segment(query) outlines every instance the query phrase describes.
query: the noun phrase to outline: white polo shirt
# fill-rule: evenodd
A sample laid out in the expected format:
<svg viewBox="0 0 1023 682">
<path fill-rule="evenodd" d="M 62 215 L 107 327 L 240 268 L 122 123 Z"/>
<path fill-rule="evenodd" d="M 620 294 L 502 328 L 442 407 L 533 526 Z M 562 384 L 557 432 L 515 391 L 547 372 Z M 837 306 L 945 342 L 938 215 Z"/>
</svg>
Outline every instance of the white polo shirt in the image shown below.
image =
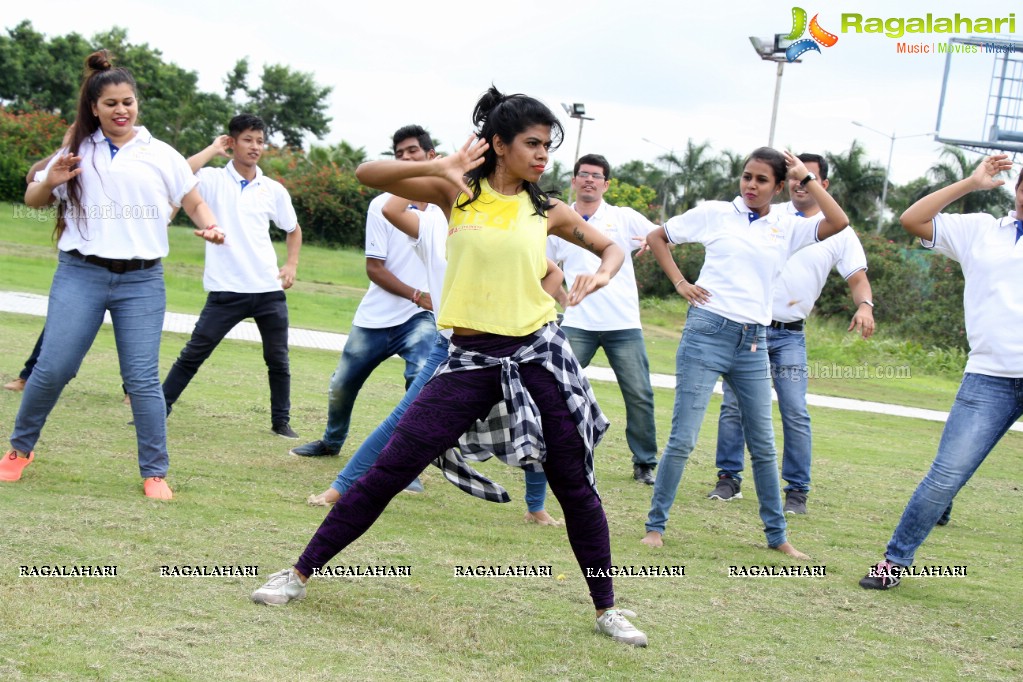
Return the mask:
<svg viewBox="0 0 1023 682">
<path fill-rule="evenodd" d="M 832 268 L 836 268 L 840 275 L 846 279 L 859 271 L 867 269 L 866 257 L 862 246 L 855 232 L 850 226 L 834 236 L 797 251 L 785 264 L 781 277 L 775 286 L 772 307 L 773 320 L 784 322 L 796 322 L 807 318 L 820 295 Z M 791 202 L 772 207 L 772 211 L 780 209 L 793 216 L 798 214 Z"/>
<path fill-rule="evenodd" d="M 419 218 L 419 239 L 408 238 L 415 252 L 425 266 L 428 288 L 431 295 L 434 310 L 440 310 L 442 287 L 447 266 L 446 255 L 446 243 L 448 228 L 448 222 L 442 210 L 431 205 L 427 208 L 434 208 L 438 210 L 414 211 Z M 454 330 L 447 328 L 439 332 L 449 340 Z"/>
<path fill-rule="evenodd" d="M 196 174 L 199 180 L 199 191 L 218 220 L 218 226 L 225 236 L 225 245 L 216 245 L 206 242 L 204 288 L 208 291 L 218 291 L 240 293 L 262 293 L 281 290 L 276 252 L 270 238 L 269 228 L 271 220 L 281 229 L 291 234 L 299 224 L 288 191 L 278 182 L 264 175 L 257 166 L 256 177 L 250 182 L 244 181 L 231 160 L 224 168 L 202 168 Z"/>
<path fill-rule="evenodd" d="M 590 294 L 581 303 L 566 308 L 563 325 L 591 331 L 604 331 L 641 328 L 638 292 L 632 258 L 626 258 L 619 271 L 606 286 Z M 587 222 L 629 254 L 639 247 L 634 237 L 645 237 L 657 227 L 634 209 L 610 205 L 603 201 Z M 557 237 L 548 237 L 547 254 L 552 261 L 561 263 L 569 290 L 577 276 L 595 273 L 601 262 L 600 258 L 588 250 Z"/>
<path fill-rule="evenodd" d="M 408 238 L 385 219 L 381 208 L 392 195 L 385 192 L 371 202 L 368 210 L 366 223 L 365 256 L 385 261 L 385 266 L 397 279 L 414 288 L 428 290 L 425 267 L 413 250 Z M 391 294 L 371 281 L 368 290 L 359 305 L 353 320 L 354 325 L 366 328 L 377 329 L 400 325 L 422 310 L 410 300 Z M 439 207 L 429 205 L 426 211 L 442 211 Z"/>
<path fill-rule="evenodd" d="M 1023 242 L 1016 242 L 1015 211 L 1010 211 L 1007 217 L 996 218 L 988 214 L 940 214 L 933 219 L 934 228 L 933 241 L 920 240 L 922 245 L 957 261 L 961 264 L 965 280 L 964 297 L 965 323 L 970 350 L 965 372 L 1010 378 L 1023 378 Z"/>
<path fill-rule="evenodd" d="M 790 215 L 776 206 L 766 216 L 758 217 L 747 207 L 740 196 L 731 202 L 706 201 L 683 214 L 669 219 L 663 228 L 669 241 L 676 244 L 697 242 L 706 246 L 706 256 L 700 275 L 695 283 L 712 294 L 709 301 L 700 307 L 734 321 L 746 324 L 769 325 L 772 319 L 771 300 L 774 286 L 788 258 L 799 249 L 816 242 L 817 225 L 823 220 L 823 215 L 806 218 Z"/>
<path fill-rule="evenodd" d="M 156 139 L 143 127 L 135 127 L 136 135 L 111 157 L 111 148 L 100 129 L 83 141 L 79 150 L 80 161 L 81 211 L 67 203 L 65 217 L 67 225 L 57 245 L 61 251 L 78 250 L 81 254 L 113 259 L 153 259 L 165 257 L 169 251 L 167 230 L 173 207 L 180 206 L 182 198 L 198 183 L 186 160 L 170 146 Z M 54 188 L 53 195 L 61 201 L 68 201 L 68 189 L 65 183 Z M 62 149 L 47 165 L 46 173 L 66 150 Z"/>
</svg>

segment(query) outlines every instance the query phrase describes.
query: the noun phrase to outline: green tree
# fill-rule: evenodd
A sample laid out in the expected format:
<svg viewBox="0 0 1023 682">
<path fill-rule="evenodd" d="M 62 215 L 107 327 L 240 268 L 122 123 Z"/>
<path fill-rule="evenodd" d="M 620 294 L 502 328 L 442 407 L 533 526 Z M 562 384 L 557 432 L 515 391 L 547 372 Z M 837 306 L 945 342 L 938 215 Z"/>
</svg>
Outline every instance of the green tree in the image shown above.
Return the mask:
<svg viewBox="0 0 1023 682">
<path fill-rule="evenodd" d="M 197 87 L 197 74 L 165 61 L 160 51 L 145 44 L 138 45 L 129 43 L 125 29 L 116 27 L 86 40 L 76 32 L 49 40 L 33 28 L 30 22 L 24 21 L 0 38 L 0 98 L 16 111 L 45 111 L 55 113 L 69 122 L 74 120 L 85 58 L 97 49 L 106 48 L 113 54 L 116 65 L 128 68 L 136 79 L 140 108 L 139 123 L 146 126 L 154 135 L 187 155 L 204 147 L 223 127 L 232 110 L 229 102 L 218 95 L 200 92 Z"/>
<path fill-rule="evenodd" d="M 306 157 L 307 161 L 314 165 L 333 164 L 339 168 L 353 173 L 358 165 L 367 160 L 367 153 L 364 147 L 355 148 L 343 140 L 337 144 L 327 147 L 312 145 Z"/>
<path fill-rule="evenodd" d="M 613 170 L 612 177 L 628 185 L 653 189 L 655 194 L 648 213 L 662 221 L 667 218 L 666 193 L 668 188 L 665 171 L 652 164 L 639 160 L 633 160 L 619 166 Z"/>
<path fill-rule="evenodd" d="M 558 196 L 563 199 L 567 199 L 572 175 L 572 168 L 564 165 L 559 161 L 554 161 L 541 177 L 540 185 L 543 190 L 553 195 Z"/>
<path fill-rule="evenodd" d="M 609 188 L 604 196 L 605 201 L 613 205 L 630 207 L 652 220 L 658 216 L 659 208 L 654 203 L 656 199 L 656 193 L 654 189 L 644 186 L 636 186 L 622 181 L 613 177 L 609 184 Z"/>
<path fill-rule="evenodd" d="M 873 228 L 876 223 L 879 198 L 882 192 L 886 172 L 879 164 L 865 160 L 865 148 L 855 139 L 846 153 L 832 153 L 826 154 L 830 164 L 829 178 L 830 182 L 829 191 L 848 216 L 854 228 L 863 231 Z"/>
<path fill-rule="evenodd" d="M 738 183 L 744 168 L 745 156 L 731 151 L 724 151 L 715 161 L 712 174 L 708 180 L 705 190 L 706 194 L 705 198 L 711 200 L 732 201 L 739 193 Z"/>
<path fill-rule="evenodd" d="M 85 57 L 93 51 L 92 45 L 79 34 L 74 33 L 48 41 L 44 35 L 35 30 L 30 21 L 24 20 L 0 38 L 0 97 L 12 111 L 28 111 L 41 110 L 55 113 L 66 120 L 74 119 L 80 80 Z"/>
<path fill-rule="evenodd" d="M 923 194 L 924 195 L 969 177 L 973 172 L 979 162 L 979 158 L 969 159 L 962 149 L 945 144 L 940 156 L 940 161 L 929 169 L 928 175 L 932 181 Z M 970 192 L 948 206 L 944 211 L 952 213 L 987 213 L 999 216 L 1003 215 L 1013 202 L 1013 198 L 1002 187 L 991 191 Z"/>
<path fill-rule="evenodd" d="M 685 212 L 707 197 L 708 184 L 715 173 L 716 160 L 710 156 L 711 147 L 707 141 L 696 145 L 690 137 L 681 155 L 674 153 L 662 155 L 659 159 L 667 164 L 670 169 L 666 179 L 666 206 L 669 215 L 677 215 Z"/>
<path fill-rule="evenodd" d="M 306 132 L 320 139 L 329 132 L 330 117 L 326 115 L 327 99 L 333 87 L 317 85 L 311 74 L 293 71 L 288 67 L 280 64 L 264 65 L 259 88 L 248 88 L 248 59 L 238 61 L 226 80 L 226 96 L 232 99 L 239 90 L 248 98 L 241 107 L 261 117 L 266 124 L 268 136 L 280 135 L 286 146 L 300 148 Z"/>
</svg>

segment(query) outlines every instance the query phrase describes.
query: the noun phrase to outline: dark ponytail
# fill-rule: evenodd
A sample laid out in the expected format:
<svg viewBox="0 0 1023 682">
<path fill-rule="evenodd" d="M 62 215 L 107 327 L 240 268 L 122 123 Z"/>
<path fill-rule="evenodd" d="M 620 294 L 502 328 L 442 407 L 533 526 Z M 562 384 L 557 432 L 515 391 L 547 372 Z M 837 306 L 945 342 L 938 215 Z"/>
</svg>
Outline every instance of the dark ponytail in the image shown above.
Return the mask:
<svg viewBox="0 0 1023 682">
<path fill-rule="evenodd" d="M 546 105 L 531 97 L 521 94 L 504 95 L 492 85 L 479 99 L 473 111 L 472 120 L 477 130 L 477 136 L 486 141 L 490 146 L 484 154 L 484 163 L 467 173 L 466 181 L 473 194 L 457 204 L 457 208 L 463 208 L 479 198 L 481 180 L 495 172 L 498 157 L 494 149 L 493 139 L 496 134 L 508 145 L 519 134 L 532 125 L 543 125 L 551 127 L 552 150 L 559 146 L 563 138 L 563 129 L 557 118 Z M 545 216 L 552 205 L 549 196 L 534 183 L 526 181 L 524 187 L 538 215 Z"/>
<path fill-rule="evenodd" d="M 78 155 L 84 141 L 90 138 L 99 127 L 99 118 L 93 113 L 92 108 L 98 101 L 103 89 L 109 85 L 129 84 L 137 96 L 137 85 L 130 71 L 122 67 L 113 67 L 113 57 L 108 50 L 102 49 L 87 56 L 77 107 L 77 113 L 72 137 L 67 150 L 70 154 Z M 81 222 L 86 222 L 86 212 L 82 209 L 81 200 L 82 191 L 80 174 L 68 180 L 67 185 L 68 200 L 75 215 L 80 216 Z M 60 211 L 54 233 L 55 239 L 59 239 L 66 227 L 63 211 Z"/>
</svg>

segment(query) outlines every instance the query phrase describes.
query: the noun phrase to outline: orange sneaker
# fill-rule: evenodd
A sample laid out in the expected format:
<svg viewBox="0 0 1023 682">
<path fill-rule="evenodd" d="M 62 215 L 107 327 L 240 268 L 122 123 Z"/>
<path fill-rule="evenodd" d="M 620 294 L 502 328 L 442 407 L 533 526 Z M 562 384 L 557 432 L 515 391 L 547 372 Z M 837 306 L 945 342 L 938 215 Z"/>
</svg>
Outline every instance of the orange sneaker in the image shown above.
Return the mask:
<svg viewBox="0 0 1023 682">
<path fill-rule="evenodd" d="M 171 500 L 173 496 L 171 490 L 163 477 L 149 477 L 144 480 L 144 495 L 150 498 L 162 500 Z"/>
<path fill-rule="evenodd" d="M 24 468 L 34 460 L 34 452 L 30 452 L 28 458 L 18 457 L 16 450 L 10 449 L 4 456 L 0 464 L 0 481 L 11 482 L 18 481 L 21 477 Z"/>
</svg>

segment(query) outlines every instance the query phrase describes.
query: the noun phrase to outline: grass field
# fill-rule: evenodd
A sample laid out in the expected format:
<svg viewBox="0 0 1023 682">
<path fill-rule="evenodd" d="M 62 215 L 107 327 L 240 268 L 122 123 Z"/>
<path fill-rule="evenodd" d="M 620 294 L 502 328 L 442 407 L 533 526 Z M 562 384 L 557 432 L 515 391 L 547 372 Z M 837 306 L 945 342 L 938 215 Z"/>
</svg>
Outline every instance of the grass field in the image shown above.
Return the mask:
<svg viewBox="0 0 1023 682">
<path fill-rule="evenodd" d="M 741 500 L 726 504 L 705 499 L 713 483 L 716 397 L 686 472 L 661 551 L 639 545 L 651 490 L 632 481 L 621 397 L 613 384 L 594 383 L 596 395 L 614 425 L 597 452 L 597 478 L 609 521 L 615 565 L 685 565 L 685 577 L 617 579 L 618 603 L 640 614 L 633 621 L 651 637 L 644 651 L 619 645 L 592 633 L 592 606 L 562 529 L 523 525 L 522 475 L 497 463 L 481 468 L 511 491 L 514 502 L 497 506 L 469 498 L 429 469 L 422 496 L 400 495 L 370 532 L 333 561 L 333 565 L 410 565 L 409 578 L 330 578 L 312 582 L 307 600 L 279 608 L 257 607 L 247 597 L 269 574 L 294 562 L 325 513 L 303 504 L 307 495 L 325 488 L 363 437 L 390 411 L 402 392 L 401 363 L 387 361 L 362 391 L 342 457 L 311 461 L 287 456 L 289 442 L 271 435 L 265 369 L 258 344 L 225 341 L 182 397 L 168 423 L 174 502 L 156 503 L 141 496 L 129 409 L 122 405 L 112 334 L 107 326 L 55 409 L 37 447 L 38 458 L 19 483 L 0 485 L 0 680 L 269 680 L 304 679 L 555 680 L 802 679 L 1015 680 L 1023 677 L 1023 617 L 1019 576 L 1023 521 L 1023 438 L 1010 432 L 958 497 L 951 525 L 935 530 L 917 555 L 917 565 L 966 565 L 968 577 L 907 580 L 893 593 L 863 592 L 855 582 L 880 555 L 906 501 L 933 457 L 942 425 L 916 420 L 811 408 L 815 437 L 814 485 L 806 517 L 790 517 L 790 540 L 827 571 L 822 578 L 729 578 L 728 567 L 788 563 L 765 547 L 751 484 Z M 295 325 L 337 331 L 347 328 L 364 279 L 360 253 L 306 249 L 290 305 Z M 44 230 L 0 218 L 0 289 L 46 292 L 46 260 L 54 258 Z M 292 349 L 293 425 L 306 439 L 318 438 L 324 425 L 326 384 L 337 358 L 332 352 Z M 866 397 L 916 395 L 907 402 L 948 409 L 957 380 L 923 359 L 911 379 L 833 381 L 836 393 Z M 167 271 L 171 310 L 196 313 L 200 306 L 201 243 L 175 231 Z M 1 379 L 12 377 L 33 344 L 42 319 L 0 313 Z M 681 314 L 670 307 L 644 312 L 655 371 L 671 372 Z M 455 578 L 455 566 L 548 564 L 563 579 Z M 860 363 L 861 346 L 828 324 L 815 325 L 821 362 Z M 258 578 L 160 578 L 161 565 L 257 565 Z M 18 577 L 20 566 L 117 565 L 115 578 Z M 667 438 L 673 395 L 656 391 L 658 443 Z M 0 424 L 8 434 L 21 397 L 0 390 Z M 167 333 L 160 365 L 165 373 L 186 337 Z"/>
</svg>

